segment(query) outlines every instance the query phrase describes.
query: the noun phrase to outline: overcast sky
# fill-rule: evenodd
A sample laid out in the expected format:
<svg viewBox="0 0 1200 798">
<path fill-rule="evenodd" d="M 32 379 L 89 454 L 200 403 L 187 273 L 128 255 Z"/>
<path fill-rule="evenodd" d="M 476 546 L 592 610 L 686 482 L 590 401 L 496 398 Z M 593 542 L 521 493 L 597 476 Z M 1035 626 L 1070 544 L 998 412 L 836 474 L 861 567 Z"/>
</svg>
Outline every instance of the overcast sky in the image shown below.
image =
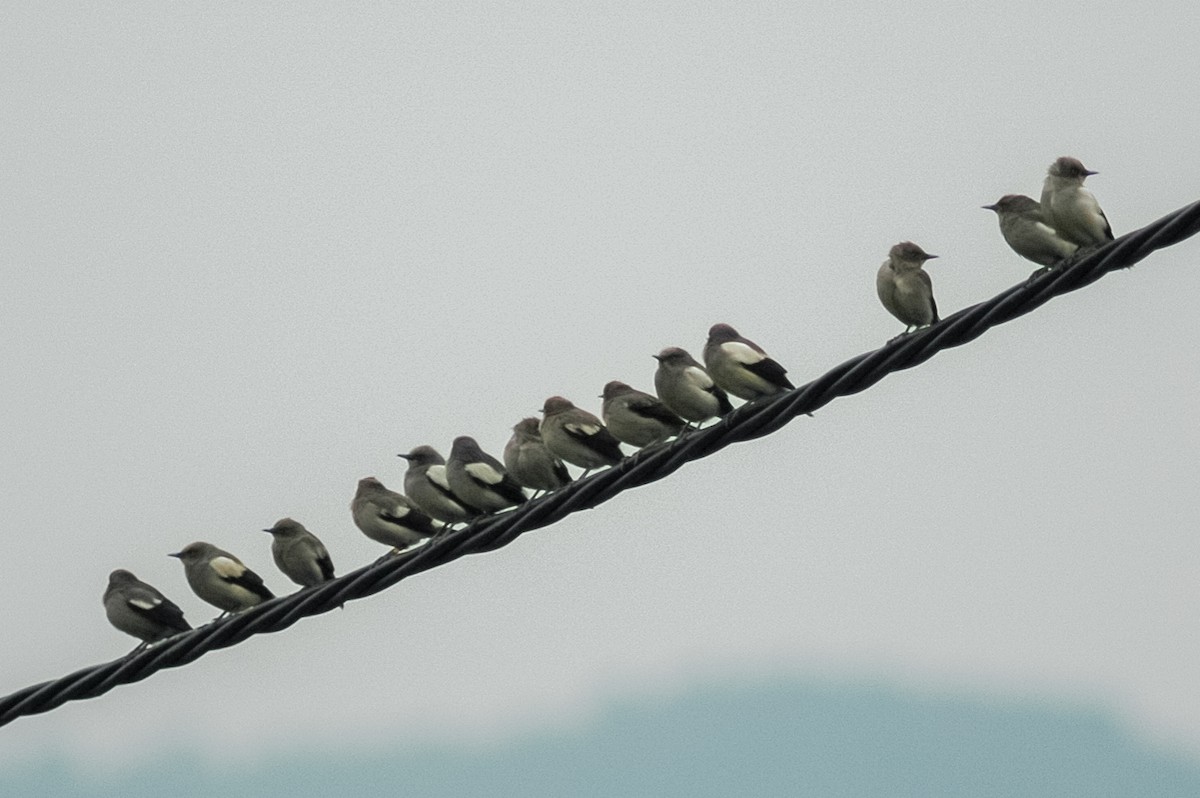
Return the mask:
<svg viewBox="0 0 1200 798">
<path fill-rule="evenodd" d="M 1125 3 L 846 4 L 816 12 L 793 4 L 645 4 L 160 4 L 8 4 L 0 12 L 0 512 L 5 550 L 0 562 L 0 694 L 123 655 L 137 642 L 108 626 L 100 602 L 110 569 L 126 567 L 176 600 L 195 624 L 217 614 L 189 592 L 173 552 L 200 538 L 237 553 L 279 593 L 292 587 L 272 566 L 265 527 L 290 514 L 323 538 L 342 573 L 383 553 L 353 527 L 347 507 L 358 479 L 372 474 L 399 490 L 404 466 L 395 453 L 469 434 L 498 456 L 513 424 L 559 393 L 598 413 L 600 387 L 614 378 L 651 390 L 655 352 L 675 344 L 699 354 L 709 325 L 724 320 L 769 349 L 799 385 L 901 331 L 875 298 L 874 273 L 892 244 L 908 238 L 942 257 L 928 266 L 943 315 L 1001 292 L 1034 268 L 1007 249 L 987 205 L 1006 193 L 1038 194 L 1047 165 L 1067 153 L 1100 173 L 1088 180 L 1119 236 L 1199 198 L 1194 2 L 1166 2 L 1138 12 Z M 171 744 L 243 758 L 296 745 L 317 727 L 355 740 L 488 739 L 540 724 L 584 718 L 610 696 L 668 692 L 699 679 L 769 672 L 860 674 L 930 689 L 1071 698 L 1113 706 L 1150 739 L 1200 755 L 1198 315 L 1200 241 L 1191 240 L 752 444 L 741 445 L 497 551 L 424 574 L 378 596 L 93 699 L 0 728 L 0 762 L 56 751 L 91 762 L 136 760 Z"/>
</svg>

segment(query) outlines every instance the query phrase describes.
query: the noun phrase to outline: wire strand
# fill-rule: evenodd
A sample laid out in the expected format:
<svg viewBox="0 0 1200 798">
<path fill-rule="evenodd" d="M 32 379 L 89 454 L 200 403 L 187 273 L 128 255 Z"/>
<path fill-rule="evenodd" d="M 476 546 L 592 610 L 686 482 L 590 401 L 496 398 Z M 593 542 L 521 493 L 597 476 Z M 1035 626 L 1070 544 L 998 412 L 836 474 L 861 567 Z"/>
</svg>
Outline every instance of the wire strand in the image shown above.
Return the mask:
<svg viewBox="0 0 1200 798">
<path fill-rule="evenodd" d="M 737 408 L 716 424 L 633 454 L 612 467 L 507 512 L 480 518 L 468 526 L 441 534 L 417 550 L 381 560 L 320 585 L 264 603 L 124 657 L 20 690 L 0 699 L 0 726 L 23 716 L 47 712 L 67 702 L 99 696 L 120 685 L 137 682 L 162 669 L 184 666 L 211 651 L 236 645 L 255 635 L 283 631 L 303 618 L 328 612 L 386 589 L 404 579 L 467 555 L 503 548 L 525 532 L 548 526 L 575 512 L 596 507 L 624 491 L 665 478 L 685 464 L 710 455 L 730 445 L 771 434 L 802 414 L 810 414 L 838 397 L 862 392 L 892 373 L 918 366 L 941 351 L 968 343 L 991 328 L 1031 312 L 1052 299 L 1090 284 L 1112 271 L 1131 267 L 1156 250 L 1170 246 L 1200 232 L 1200 200 L 1140 229 L 1077 257 L 1055 270 L 1007 290 L 989 300 L 958 311 L 938 323 L 842 363 L 820 377 L 793 390 Z"/>
</svg>

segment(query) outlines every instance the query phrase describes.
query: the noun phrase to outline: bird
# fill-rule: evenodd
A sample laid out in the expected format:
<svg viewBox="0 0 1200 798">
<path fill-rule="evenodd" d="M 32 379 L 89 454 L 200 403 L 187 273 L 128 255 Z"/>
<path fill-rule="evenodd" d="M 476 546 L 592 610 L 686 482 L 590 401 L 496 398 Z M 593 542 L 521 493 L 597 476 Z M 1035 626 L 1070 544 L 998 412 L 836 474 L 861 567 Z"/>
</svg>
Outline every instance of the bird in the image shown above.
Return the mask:
<svg viewBox="0 0 1200 798">
<path fill-rule="evenodd" d="M 450 486 L 446 474 L 445 459 L 431 446 L 424 445 L 414 448 L 410 453 L 397 455 L 409 462 L 404 478 L 405 493 L 409 500 L 429 516 L 448 525 L 465 521 L 481 514 L 480 510 L 472 506 L 456 494 Z"/>
<path fill-rule="evenodd" d="M 685 425 L 685 421 L 669 409 L 659 398 L 634 388 L 623 382 L 613 380 L 604 385 L 602 396 L 601 418 L 610 432 L 621 442 L 641 448 L 660 442 L 680 433 Z"/>
<path fill-rule="evenodd" d="M 787 370 L 776 361 L 769 357 L 760 346 L 741 336 L 731 325 L 721 323 L 711 326 L 703 355 L 705 366 L 713 381 L 726 392 L 747 401 L 751 401 L 778 393 L 795 387 L 787 377 Z"/>
<path fill-rule="evenodd" d="M 318 538 L 300 523 L 290 518 L 281 518 L 272 527 L 262 530 L 273 535 L 272 548 L 273 559 L 280 570 L 291 580 L 302 587 L 311 587 L 334 578 L 334 567 L 327 549 Z"/>
<path fill-rule="evenodd" d="M 552 396 L 545 400 L 542 411 L 543 415 L 539 430 L 547 448 L 555 455 L 565 461 L 584 469 L 584 476 L 593 469 L 618 463 L 624 456 L 620 448 L 620 443 L 595 415 L 579 408 L 562 396 Z"/>
<path fill-rule="evenodd" d="M 193 590 L 201 599 L 223 610 L 222 615 L 243 611 L 275 597 L 273 593 L 265 586 L 261 577 L 247 567 L 235 556 L 207 542 L 193 542 L 180 551 L 169 555 L 180 559 L 184 566 L 186 579 Z"/>
<path fill-rule="evenodd" d="M 1008 245 L 1019 255 L 1043 267 L 1051 267 L 1074 254 L 1079 246 L 1058 235 L 1057 231 L 1044 221 L 1042 205 L 1026 195 L 1010 194 L 1002 197 L 994 204 L 981 206 L 997 214 L 1001 233 Z"/>
<path fill-rule="evenodd" d="M 1082 186 L 1086 178 L 1098 173 L 1087 169 L 1077 158 L 1064 156 L 1057 159 L 1048 169 L 1041 196 L 1042 213 L 1047 224 L 1056 231 L 1057 235 L 1081 247 L 1103 244 L 1114 239 L 1110 224 L 1093 194 Z"/>
<path fill-rule="evenodd" d="M 570 476 L 562 460 L 548 450 L 539 431 L 539 420 L 534 417 L 527 417 L 513 426 L 513 434 L 504 449 L 503 458 L 506 470 L 519 484 L 538 492 L 555 490 L 570 482 Z"/>
<path fill-rule="evenodd" d="M 668 347 L 653 356 L 659 363 L 654 378 L 656 393 L 665 406 L 687 421 L 699 424 L 711 418 L 725 415 L 733 410 L 725 391 L 718 386 L 706 370 L 684 349 L 677 347 Z"/>
<path fill-rule="evenodd" d="M 127 570 L 118 569 L 110 572 L 109 581 L 102 600 L 107 618 L 115 628 L 143 641 L 134 649 L 134 653 L 154 643 L 191 630 L 191 625 L 186 621 L 182 610 L 152 586 L 139 580 L 134 574 Z"/>
<path fill-rule="evenodd" d="M 930 325 L 939 321 L 938 313 L 932 291 L 931 279 L 921 266 L 924 262 L 937 256 L 926 253 L 916 244 L 906 241 L 895 245 L 890 249 L 888 258 L 881 266 L 877 275 L 877 291 L 881 302 L 888 311 L 907 325 L 905 334 L 913 329 Z"/>
<path fill-rule="evenodd" d="M 393 547 L 393 552 L 404 550 L 432 537 L 436 532 L 433 519 L 403 495 L 389 490 L 374 476 L 360 479 L 356 493 L 350 505 L 354 523 L 369 539 Z"/>
<path fill-rule="evenodd" d="M 520 484 L 508 474 L 504 466 L 495 458 L 483 451 L 475 439 L 469 436 L 458 436 L 453 442 L 449 459 L 446 465 L 446 476 L 451 489 L 457 496 L 461 496 L 467 503 L 486 512 L 494 512 L 524 503 L 529 499 Z"/>
</svg>

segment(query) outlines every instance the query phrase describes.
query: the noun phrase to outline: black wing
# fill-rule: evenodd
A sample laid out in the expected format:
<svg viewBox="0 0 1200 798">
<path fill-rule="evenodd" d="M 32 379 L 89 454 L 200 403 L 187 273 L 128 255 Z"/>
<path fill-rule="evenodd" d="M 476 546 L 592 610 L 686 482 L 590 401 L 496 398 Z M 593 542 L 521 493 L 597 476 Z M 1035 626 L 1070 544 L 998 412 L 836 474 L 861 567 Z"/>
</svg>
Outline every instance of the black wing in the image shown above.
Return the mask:
<svg viewBox="0 0 1200 798">
<path fill-rule="evenodd" d="M 133 612 L 153 622 L 181 632 L 189 631 L 193 628 L 184 618 L 183 611 L 176 605 L 156 590 L 151 589 L 147 586 L 130 592 L 125 599 L 126 606 Z"/>
<path fill-rule="evenodd" d="M 631 411 L 640 416 L 657 421 L 671 427 L 682 428 L 684 422 L 680 417 L 671 411 L 659 400 L 653 397 L 638 398 L 629 402 L 628 406 Z"/>
<path fill-rule="evenodd" d="M 261 577 L 247 567 L 239 576 L 235 577 L 221 576 L 224 581 L 237 585 L 259 596 L 265 601 L 275 597 L 273 593 L 266 587 Z"/>
<path fill-rule="evenodd" d="M 774 385 L 784 389 L 791 389 L 795 387 L 787 377 L 787 370 L 776 361 L 770 358 L 766 358 L 753 364 L 742 364 L 746 369 L 757 376 Z"/>
</svg>

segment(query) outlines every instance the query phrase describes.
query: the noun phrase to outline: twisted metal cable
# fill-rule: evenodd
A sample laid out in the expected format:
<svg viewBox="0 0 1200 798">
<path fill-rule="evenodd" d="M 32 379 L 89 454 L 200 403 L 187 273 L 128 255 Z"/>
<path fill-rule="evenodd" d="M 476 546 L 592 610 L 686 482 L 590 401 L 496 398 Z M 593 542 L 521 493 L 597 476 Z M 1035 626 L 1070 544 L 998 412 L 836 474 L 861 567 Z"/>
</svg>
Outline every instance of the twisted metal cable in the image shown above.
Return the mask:
<svg viewBox="0 0 1200 798">
<path fill-rule="evenodd" d="M 468 555 L 504 547 L 525 532 L 553 524 L 575 511 L 596 507 L 625 490 L 662 479 L 689 462 L 712 454 L 732 444 L 771 434 L 800 415 L 812 413 L 834 399 L 863 391 L 892 373 L 919 365 L 942 350 L 968 343 L 992 327 L 1028 313 L 1057 296 L 1082 288 L 1116 269 L 1129 268 L 1153 252 L 1200 233 L 1200 204 L 1199 200 L 1143 228 L 1078 257 L 1055 270 L 1007 290 L 985 302 L 960 310 L 933 326 L 893 340 L 881 348 L 846 361 L 804 386 L 739 408 L 711 426 L 636 453 L 612 467 L 510 511 L 478 519 L 468 526 L 441 533 L 421 548 L 382 560 L 312 588 L 273 600 L 118 659 L 14 692 L 0 700 L 0 726 L 22 716 L 46 712 L 68 701 L 96 697 L 119 685 L 140 681 L 159 670 L 186 665 L 210 651 L 235 645 L 254 635 L 284 630 L 305 617 L 325 613 L 351 601 L 373 595 L 408 577 Z"/>
</svg>

